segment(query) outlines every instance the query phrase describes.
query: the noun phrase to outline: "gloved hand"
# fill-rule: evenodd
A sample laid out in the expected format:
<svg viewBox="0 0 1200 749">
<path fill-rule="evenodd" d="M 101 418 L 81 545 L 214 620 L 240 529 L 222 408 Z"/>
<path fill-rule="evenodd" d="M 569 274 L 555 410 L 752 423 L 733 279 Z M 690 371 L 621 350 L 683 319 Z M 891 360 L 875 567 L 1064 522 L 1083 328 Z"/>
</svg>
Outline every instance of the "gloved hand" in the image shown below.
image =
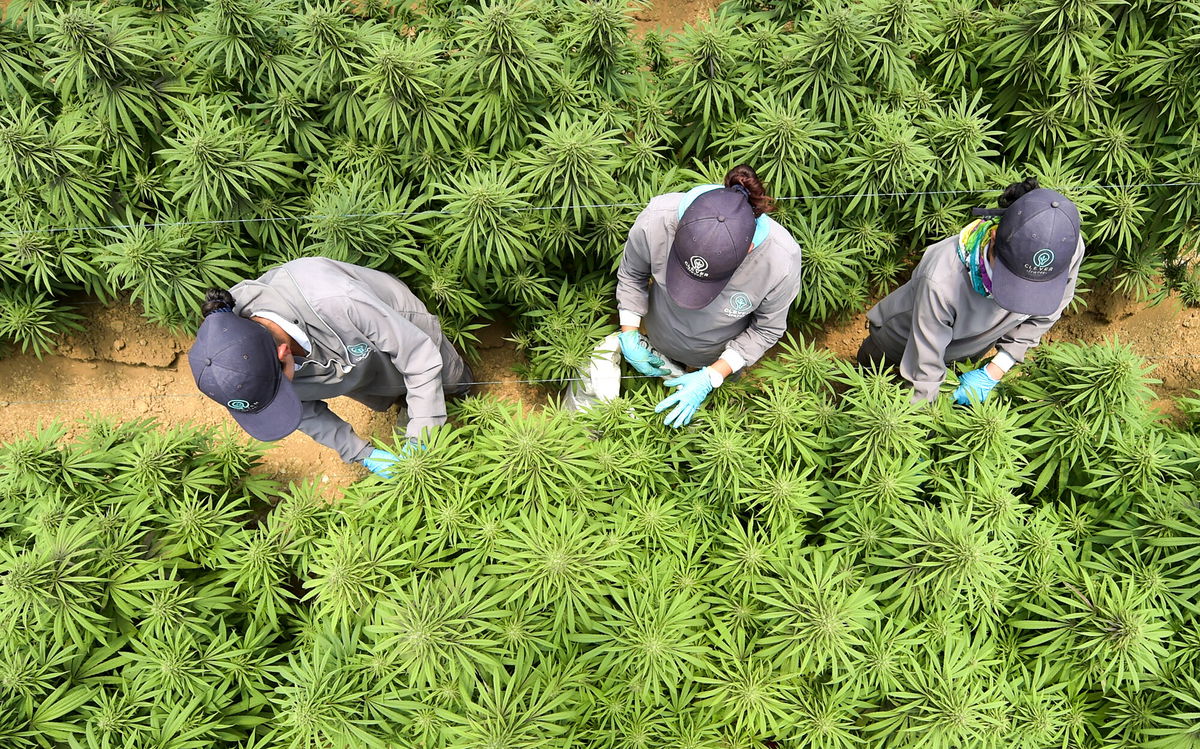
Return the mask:
<svg viewBox="0 0 1200 749">
<path fill-rule="evenodd" d="M 369 455 L 361 460 L 361 463 L 373 473 L 384 478 L 392 478 L 391 467 L 402 458 L 386 450 L 378 449 L 374 449 Z"/>
<path fill-rule="evenodd" d="M 414 440 L 409 440 L 401 450 L 401 455 L 397 456 L 389 451 L 375 448 L 369 455 L 362 459 L 361 463 L 373 473 L 384 478 L 389 479 L 393 477 L 391 469 L 395 463 L 409 456 L 417 449 L 427 449 L 425 445 Z"/>
<path fill-rule="evenodd" d="M 664 384 L 669 387 L 675 387 L 676 391 L 658 404 L 654 410 L 657 414 L 673 406 L 676 406 L 665 419 L 665 423 L 674 428 L 678 428 L 689 423 L 713 388 L 709 367 L 666 380 Z"/>
<path fill-rule="evenodd" d="M 959 379 L 959 384 L 953 393 L 954 402 L 960 405 L 968 405 L 972 403 L 981 403 L 985 401 L 990 393 L 1000 381 L 993 378 L 983 367 L 963 374 Z"/>
<path fill-rule="evenodd" d="M 670 374 L 669 370 L 662 368 L 664 361 L 652 351 L 644 336 L 639 331 L 631 330 L 620 333 L 618 337 L 622 353 L 626 361 L 641 374 L 649 376 L 662 376 Z"/>
</svg>

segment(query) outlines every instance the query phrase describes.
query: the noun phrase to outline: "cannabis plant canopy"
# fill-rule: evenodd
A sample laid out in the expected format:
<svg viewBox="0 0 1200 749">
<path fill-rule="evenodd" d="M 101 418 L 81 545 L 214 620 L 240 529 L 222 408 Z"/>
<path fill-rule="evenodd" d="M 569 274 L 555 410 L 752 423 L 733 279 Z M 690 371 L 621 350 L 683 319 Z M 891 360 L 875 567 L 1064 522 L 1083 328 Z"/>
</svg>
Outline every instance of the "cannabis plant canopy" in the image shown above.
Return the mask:
<svg viewBox="0 0 1200 749">
<path fill-rule="evenodd" d="M 228 0 L 73 2 L 11 0 L 0 27 L 0 338 L 38 354 L 49 349 L 54 333 L 77 322 L 67 298 L 128 295 L 157 323 L 190 328 L 199 293 L 296 257 L 316 254 L 387 270 L 406 280 L 441 316 L 453 340 L 468 345 L 478 316 L 501 313 L 523 319 L 536 375 L 559 376 L 589 350 L 590 324 L 610 311 L 606 284 L 638 207 L 654 195 L 718 179 L 736 162 L 755 166 L 782 203 L 778 217 L 805 247 L 805 279 L 793 322 L 810 324 L 865 305 L 869 295 L 889 290 L 919 248 L 960 228 L 971 206 L 994 200 L 994 190 L 1029 173 L 1069 195 L 1084 212 L 1089 253 L 1083 278 L 1110 277 L 1124 293 L 1151 298 L 1165 285 L 1200 303 L 1200 277 L 1190 264 L 1200 223 L 1200 2 L 1134 0 L 874 0 L 761 3 L 739 0 L 677 33 L 630 37 L 632 9 L 617 0 L 521 0 L 517 2 Z M 604 306 L 562 299 L 563 284 L 597 290 Z M 573 322 L 566 330 L 536 330 L 555 307 Z"/>
<path fill-rule="evenodd" d="M 280 488 L 252 471 L 260 451 L 229 435 L 94 421 L 71 443 L 56 425 L 0 448 L 0 744 L 6 747 L 689 747 L 899 747 L 1195 747 L 1200 745 L 1200 509 L 1200 438 L 1155 422 L 1145 364 L 1123 346 L 1048 345 L 1001 397 L 973 409 L 915 406 L 901 387 L 798 343 L 741 382 L 726 383 L 687 431 L 670 430 L 652 412 L 658 384 L 636 386 L 623 398 L 581 417 L 554 409 L 529 414 L 489 397 L 468 398 L 424 451 L 399 464 L 397 480 L 365 479 L 333 505 L 307 487 Z"/>
<path fill-rule="evenodd" d="M 254 470 L 262 450 L 228 433 L 130 423 L 53 424 L 0 448 L 0 747 L 91 748 L 593 749 L 791 747 L 1200 748 L 1200 438 L 1156 419 L 1148 365 L 1122 345 L 1047 345 L 985 405 L 916 407 L 898 386 L 797 341 L 741 381 L 722 386 L 691 428 L 673 433 L 651 416 L 659 385 L 633 382 L 625 397 L 584 417 L 472 397 L 391 482 L 367 478 L 330 505 L 308 485 L 281 487 Z M 41 355 L 79 319 L 75 303 L 126 295 L 158 324 L 190 328 L 204 287 L 223 286 L 294 257 L 322 255 L 382 269 L 407 281 L 468 351 L 481 319 L 512 316 L 533 378 L 569 378 L 611 326 L 613 268 L 636 211 L 653 195 L 719 179 L 735 162 L 753 165 L 781 200 L 777 218 L 801 241 L 806 269 L 792 322 L 813 327 L 895 286 L 922 246 L 948 235 L 1005 184 L 1032 173 L 1079 204 L 1089 251 L 1083 272 L 1142 299 L 1173 292 L 1200 303 L 1200 277 L 1191 265 L 1200 228 L 1200 2 L 1127 0 L 733 1 L 681 32 L 631 36 L 630 8 L 613 0 L 299 2 L 295 0 L 10 1 L 0 24 L 0 342 Z"/>
</svg>

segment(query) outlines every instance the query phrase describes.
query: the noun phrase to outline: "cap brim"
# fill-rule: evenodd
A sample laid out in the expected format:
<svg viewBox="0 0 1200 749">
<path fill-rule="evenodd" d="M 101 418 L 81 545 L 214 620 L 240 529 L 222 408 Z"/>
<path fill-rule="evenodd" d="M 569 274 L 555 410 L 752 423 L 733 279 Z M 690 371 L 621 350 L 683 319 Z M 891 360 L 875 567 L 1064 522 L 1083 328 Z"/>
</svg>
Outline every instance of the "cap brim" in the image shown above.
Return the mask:
<svg viewBox="0 0 1200 749">
<path fill-rule="evenodd" d="M 1058 311 L 1061 301 L 1070 281 L 1068 273 L 1064 272 L 1055 278 L 1042 281 L 1030 281 L 1015 275 L 1001 262 L 994 262 L 990 268 L 992 285 L 991 292 L 993 300 L 1002 308 L 1015 313 L 1037 316 L 1046 316 Z"/>
<path fill-rule="evenodd" d="M 299 426 L 302 415 L 302 404 L 292 386 L 292 382 L 284 376 L 281 369 L 279 376 L 281 378 L 275 397 L 269 405 L 254 414 L 228 409 L 236 422 L 254 439 L 265 442 L 271 442 L 282 439 L 295 431 Z"/>
<path fill-rule="evenodd" d="M 713 281 L 703 281 L 695 279 L 684 270 L 673 251 L 670 255 L 666 270 L 666 289 L 672 300 L 684 309 L 695 310 L 704 308 L 718 296 L 728 283 L 729 279 Z"/>
</svg>

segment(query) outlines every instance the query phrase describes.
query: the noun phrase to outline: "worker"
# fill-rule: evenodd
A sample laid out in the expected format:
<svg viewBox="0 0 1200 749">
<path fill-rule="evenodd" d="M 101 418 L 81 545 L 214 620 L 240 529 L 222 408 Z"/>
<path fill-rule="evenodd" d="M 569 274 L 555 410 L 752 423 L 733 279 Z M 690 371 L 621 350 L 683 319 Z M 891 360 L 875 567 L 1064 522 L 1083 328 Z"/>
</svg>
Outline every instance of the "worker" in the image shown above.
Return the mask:
<svg viewBox="0 0 1200 749">
<path fill-rule="evenodd" d="M 303 258 L 286 263 L 253 280 L 242 281 L 229 290 L 209 290 L 202 307 L 204 317 L 187 358 L 200 391 L 227 408 L 234 420 L 254 438 L 268 442 L 281 439 L 297 429 L 338 452 L 344 461 L 360 463 L 376 474 L 388 477 L 395 462 L 421 447 L 422 431 L 446 423 L 445 395 L 465 393 L 472 378 L 471 371 L 443 333 L 439 322 L 402 282 L 382 272 L 324 258 Z M 406 437 L 401 455 L 373 447 L 327 406 L 325 399 L 344 395 L 380 412 L 404 395 L 407 405 Z"/>
<path fill-rule="evenodd" d="M 675 390 L 656 406 L 656 413 L 667 411 L 666 424 L 678 428 L 689 423 L 713 389 L 721 386 L 725 379 L 755 363 L 785 333 L 788 311 L 800 288 L 801 254 L 798 244 L 785 229 L 766 215 L 774 206 L 759 178 L 749 166 L 739 165 L 727 173 L 723 184 L 709 184 L 653 198 L 638 216 L 628 236 L 618 270 L 617 298 L 620 330 L 601 342 L 590 368 L 568 394 L 569 407 L 584 409 L 619 395 L 621 357 L 640 375 L 665 378 L 665 385 Z"/>
<path fill-rule="evenodd" d="M 964 373 L 952 395 L 956 404 L 983 403 L 1004 375 L 1038 344 L 1073 298 L 1084 251 L 1078 209 L 1068 198 L 1053 190 L 1040 188 L 1035 177 L 1007 186 L 999 200 L 1000 209 L 976 209 L 981 216 L 956 235 L 928 247 L 910 279 L 867 312 L 869 333 L 857 355 L 862 366 L 881 364 L 894 368 L 913 388 L 913 401 L 935 400 L 951 363 L 978 360 L 994 347 L 997 352 L 983 367 Z"/>
</svg>

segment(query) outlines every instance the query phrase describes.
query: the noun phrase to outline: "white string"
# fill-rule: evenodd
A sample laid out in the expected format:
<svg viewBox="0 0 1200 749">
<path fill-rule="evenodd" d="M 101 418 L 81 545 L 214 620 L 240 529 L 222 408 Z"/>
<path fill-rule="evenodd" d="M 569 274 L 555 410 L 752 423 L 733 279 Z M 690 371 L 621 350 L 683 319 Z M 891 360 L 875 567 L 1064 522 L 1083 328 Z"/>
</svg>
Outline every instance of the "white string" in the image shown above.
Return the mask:
<svg viewBox="0 0 1200 749">
<path fill-rule="evenodd" d="M 202 392 L 188 393 L 154 394 L 94 397 L 66 399 L 20 400 L 4 400 L 0 399 L 0 403 L 7 405 L 28 405 L 122 400 L 131 401 L 164 398 L 180 398 L 207 397 Z M 443 383 L 444 387 L 488 385 L 565 383 L 588 381 L 591 378 L 578 378 L 514 379 L 490 381 L 476 381 L 453 383 Z M 619 378 L 623 380 L 634 379 L 666 379 L 655 375 L 623 375 Z"/>
<path fill-rule="evenodd" d="M 388 211 L 348 214 L 306 214 L 287 216 L 192 220 L 173 222 L 157 222 L 7 230 L 1 234 L 8 236 L 36 233 L 50 234 L 68 232 L 99 231 L 144 228 L 155 229 L 182 226 L 200 226 L 302 221 L 335 218 L 409 217 L 419 215 L 454 215 L 456 211 L 443 210 Z M 790 201 L 810 201 L 853 198 L 980 194 L 999 191 L 999 187 L 971 189 L 885 192 L 817 194 L 774 198 L 775 202 Z M 1164 182 L 1160 183 L 1099 184 L 1053 187 L 1061 191 L 1073 191 L 1183 187 L 1198 187 L 1200 182 Z M 640 207 L 644 202 L 622 202 L 618 203 L 584 204 L 557 206 L 529 206 L 504 209 L 513 212 L 522 212 Z"/>
<path fill-rule="evenodd" d="M 199 392 L 186 393 L 154 394 L 92 397 L 84 398 L 28 400 L 0 400 L 0 405 L 36 405 L 66 403 L 83 403 L 99 401 L 114 401 L 118 400 L 131 401 L 158 399 L 208 397 Z M 474 381 L 454 383 L 444 383 L 445 386 L 476 386 L 522 384 L 530 385 L 545 384 L 562 384 L 578 382 L 587 382 L 591 378 L 569 378 L 516 379 L 485 381 Z M 1200 358 L 1200 354 L 1162 354 L 1139 356 L 1144 359 Z M 670 379 L 662 376 L 637 374 L 620 376 L 620 380 L 655 379 Z"/>
<path fill-rule="evenodd" d="M 893 197 L 961 194 L 976 194 L 990 192 L 999 192 L 1002 188 L 982 188 L 971 190 L 941 190 L 896 192 L 858 193 L 848 193 L 774 198 L 775 201 L 836 199 L 858 197 Z M 1200 186 L 1200 182 L 1166 182 L 1162 183 L 1108 184 L 1100 184 L 1050 187 L 1050 189 L 1061 191 L 1072 191 L 1174 187 Z"/>
<path fill-rule="evenodd" d="M 391 216 L 408 216 L 424 214 L 443 215 L 454 213 L 445 209 L 438 211 L 393 211 L 335 215 L 311 214 L 291 216 L 201 220 L 173 222 L 153 222 L 137 224 L 121 224 L 6 231 L 6 235 L 30 233 L 49 233 L 140 228 L 164 228 L 176 226 L 221 225 L 263 222 L 281 222 L 328 218 L 365 218 Z M 983 193 L 997 191 L 997 187 L 976 189 L 826 194 L 780 197 L 776 201 L 841 199 L 859 197 L 896 197 Z M 1153 183 L 1076 185 L 1053 188 L 1060 190 L 1093 190 L 1186 187 L 1200 186 L 1200 182 L 1164 182 Z M 586 378 L 548 378 L 466 382 L 453 384 L 463 386 L 513 384 L 535 384 L 584 382 Z M 642 206 L 642 202 L 630 203 L 585 204 L 562 206 L 532 206 L 508 209 L 514 211 L 535 211 L 630 207 Z M 60 399 L 5 401 L 7 405 L 27 405 L 80 402 L 103 400 L 128 400 L 127 396 L 78 399 Z M 179 394 L 148 394 L 135 397 L 139 399 L 199 397 L 201 393 L 183 393 Z M 1200 354 L 1167 354 L 1141 357 L 1147 359 L 1176 358 L 1200 358 Z M 657 376 L 648 375 L 625 375 L 620 379 L 646 379 Z"/>
</svg>

